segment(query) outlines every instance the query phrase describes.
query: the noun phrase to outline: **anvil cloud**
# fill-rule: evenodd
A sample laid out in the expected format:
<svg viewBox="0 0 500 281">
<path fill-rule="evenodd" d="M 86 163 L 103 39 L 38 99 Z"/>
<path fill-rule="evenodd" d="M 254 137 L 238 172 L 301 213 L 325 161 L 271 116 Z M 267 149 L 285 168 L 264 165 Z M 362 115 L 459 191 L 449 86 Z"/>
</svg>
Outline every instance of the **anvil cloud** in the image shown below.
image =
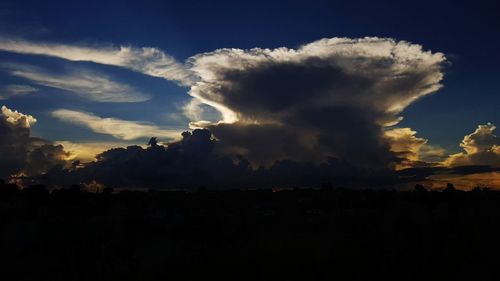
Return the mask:
<svg viewBox="0 0 500 281">
<path fill-rule="evenodd" d="M 249 158 L 254 164 L 270 164 L 277 160 L 286 159 L 322 162 L 328 157 L 345 158 L 357 166 L 386 167 L 397 160 L 398 156 L 390 151 L 390 139 L 384 136 L 384 128 L 398 123 L 402 117 L 398 115 L 414 101 L 437 90 L 442 86 L 444 55 L 423 50 L 422 46 L 386 38 L 365 38 L 361 39 L 333 38 L 319 40 L 294 49 L 285 48 L 269 49 L 254 48 L 249 50 L 233 49 L 222 49 L 193 56 L 188 61 L 190 68 L 199 78 L 191 87 L 189 94 L 203 103 L 217 108 L 222 114 L 222 120 L 217 124 L 206 125 L 220 141 L 219 151 L 223 153 L 238 153 Z M 195 121 L 194 125 L 204 124 Z"/>
</svg>

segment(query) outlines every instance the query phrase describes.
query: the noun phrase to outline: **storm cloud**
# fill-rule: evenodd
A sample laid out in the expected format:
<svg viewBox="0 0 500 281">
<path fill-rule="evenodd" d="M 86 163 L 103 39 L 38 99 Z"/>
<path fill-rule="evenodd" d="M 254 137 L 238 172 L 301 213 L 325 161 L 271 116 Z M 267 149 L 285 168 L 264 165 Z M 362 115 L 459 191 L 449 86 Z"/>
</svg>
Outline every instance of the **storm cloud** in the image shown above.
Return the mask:
<svg viewBox="0 0 500 281">
<path fill-rule="evenodd" d="M 269 165 L 278 160 L 310 161 L 321 163 L 332 157 L 343 159 L 362 167 L 387 168 L 403 161 L 404 156 L 391 150 L 391 139 L 385 136 L 385 128 L 397 124 L 401 119 L 400 113 L 415 100 L 438 90 L 443 76 L 442 70 L 445 59 L 444 54 L 424 51 L 420 45 L 383 38 L 365 38 L 361 39 L 334 38 L 318 40 L 295 49 L 284 48 L 270 49 L 255 48 L 250 50 L 232 49 L 221 49 L 191 57 L 187 63 L 199 78 L 191 88 L 189 94 L 202 103 L 218 109 L 222 116 L 222 121 L 210 123 L 194 119 L 191 125 L 210 129 L 218 140 L 218 152 L 228 155 L 236 153 L 249 159 L 253 165 Z M 190 108 L 191 116 L 197 116 L 192 108 Z"/>
</svg>

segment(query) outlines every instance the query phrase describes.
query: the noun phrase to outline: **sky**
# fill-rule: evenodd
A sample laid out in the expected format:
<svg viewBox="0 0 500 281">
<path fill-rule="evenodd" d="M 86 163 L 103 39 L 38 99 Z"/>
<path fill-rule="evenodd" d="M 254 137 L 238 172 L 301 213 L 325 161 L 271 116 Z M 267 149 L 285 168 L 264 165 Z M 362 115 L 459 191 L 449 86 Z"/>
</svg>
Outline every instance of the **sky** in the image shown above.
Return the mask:
<svg viewBox="0 0 500 281">
<path fill-rule="evenodd" d="M 163 144 L 181 139 L 181 132 L 196 128 L 209 129 L 219 141 L 217 152 L 222 155 L 244 155 L 254 167 L 272 165 L 276 160 L 289 159 L 320 163 L 325 153 L 361 166 L 385 166 L 390 155 L 383 155 L 378 132 L 393 130 L 384 139 L 394 152 L 413 152 L 396 167 L 414 167 L 416 162 L 439 163 L 444 166 L 473 165 L 497 166 L 499 141 L 494 134 L 494 125 L 500 124 L 500 98 L 497 85 L 500 71 L 499 4 L 494 1 L 421 1 L 409 3 L 401 1 L 73 1 L 6 1 L 0 2 L 0 104 L 9 110 L 35 117 L 37 122 L 29 125 L 30 135 L 58 144 L 87 161 L 95 154 L 109 148 L 134 144 L 144 145 L 155 135 Z M 270 135 L 289 136 L 297 145 L 282 149 L 288 141 Z M 383 84 L 387 77 L 400 77 L 398 84 Z M 320 120 L 337 120 L 324 125 Z M 259 139 L 269 150 L 261 149 Z M 303 145 L 316 141 L 317 146 Z M 349 138 L 346 145 L 340 138 Z"/>
</svg>

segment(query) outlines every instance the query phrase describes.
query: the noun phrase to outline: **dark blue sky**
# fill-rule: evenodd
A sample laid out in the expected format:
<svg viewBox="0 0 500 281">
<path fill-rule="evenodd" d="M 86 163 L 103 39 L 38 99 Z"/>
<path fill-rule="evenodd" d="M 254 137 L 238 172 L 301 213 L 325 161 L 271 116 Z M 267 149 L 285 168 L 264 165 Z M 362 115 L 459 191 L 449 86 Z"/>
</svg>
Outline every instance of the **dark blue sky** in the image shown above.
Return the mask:
<svg viewBox="0 0 500 281">
<path fill-rule="evenodd" d="M 284 46 L 293 48 L 325 37 L 348 37 L 353 38 L 369 36 L 389 37 L 422 45 L 427 50 L 444 53 L 448 59 L 443 88 L 433 95 L 425 97 L 403 111 L 404 121 L 400 124 L 417 130 L 420 136 L 451 151 L 460 149 L 457 145 L 465 134 L 469 133 L 479 124 L 490 122 L 500 124 L 500 94 L 498 88 L 500 69 L 500 4 L 496 1 L 432 1 L 181 1 L 75 1 L 69 4 L 64 1 L 4 1 L 0 2 L 0 35 L 62 43 L 103 43 L 158 47 L 181 61 L 195 54 L 225 47 L 244 48 L 260 47 L 271 48 Z M 109 136 L 98 135 L 82 129 L 71 131 L 71 125 L 59 123 L 47 114 L 51 109 L 63 107 L 88 111 L 103 116 L 112 116 L 123 119 L 149 121 L 162 126 L 182 128 L 188 121 L 184 119 L 170 117 L 187 98 L 187 89 L 165 80 L 148 77 L 113 67 L 77 62 L 79 66 L 103 72 L 119 81 L 123 81 L 153 96 L 152 100 L 143 103 L 112 105 L 71 99 L 55 90 L 41 87 L 38 94 L 1 101 L 10 107 L 35 115 L 39 120 L 35 132 L 47 138 L 61 140 L 93 139 L 110 140 Z M 67 69 L 71 65 L 64 60 L 0 52 L 0 63 L 25 62 L 44 66 L 54 71 Z M 2 72 L 0 84 L 20 84 L 19 79 Z"/>
</svg>

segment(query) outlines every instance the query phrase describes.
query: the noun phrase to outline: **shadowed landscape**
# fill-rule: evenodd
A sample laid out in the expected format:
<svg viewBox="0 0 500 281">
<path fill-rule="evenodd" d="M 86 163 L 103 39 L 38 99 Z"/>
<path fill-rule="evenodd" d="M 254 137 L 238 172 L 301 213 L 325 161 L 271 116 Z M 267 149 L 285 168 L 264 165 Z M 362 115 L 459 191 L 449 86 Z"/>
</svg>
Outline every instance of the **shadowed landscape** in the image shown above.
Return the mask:
<svg viewBox="0 0 500 281">
<path fill-rule="evenodd" d="M 456 279 L 495 280 L 496 257 L 500 248 L 500 192 L 477 188 L 469 192 L 455 190 L 452 185 L 440 192 L 429 192 L 421 186 L 416 186 L 414 191 L 403 192 L 338 189 L 326 184 L 319 189 L 209 191 L 202 188 L 195 192 L 175 191 L 114 191 L 109 187 L 98 193 L 85 192 L 78 186 L 49 192 L 43 185 L 31 186 L 19 191 L 14 185 L 0 184 L 0 241 L 3 274 L 14 274 L 18 280 L 163 280 L 167 279 L 188 280 L 210 276 L 248 280 L 265 279 L 277 276 L 280 280 L 302 276 L 312 280 L 339 278 L 346 280 L 366 280 L 380 275 L 388 279 L 419 280 L 430 278 Z"/>
</svg>

